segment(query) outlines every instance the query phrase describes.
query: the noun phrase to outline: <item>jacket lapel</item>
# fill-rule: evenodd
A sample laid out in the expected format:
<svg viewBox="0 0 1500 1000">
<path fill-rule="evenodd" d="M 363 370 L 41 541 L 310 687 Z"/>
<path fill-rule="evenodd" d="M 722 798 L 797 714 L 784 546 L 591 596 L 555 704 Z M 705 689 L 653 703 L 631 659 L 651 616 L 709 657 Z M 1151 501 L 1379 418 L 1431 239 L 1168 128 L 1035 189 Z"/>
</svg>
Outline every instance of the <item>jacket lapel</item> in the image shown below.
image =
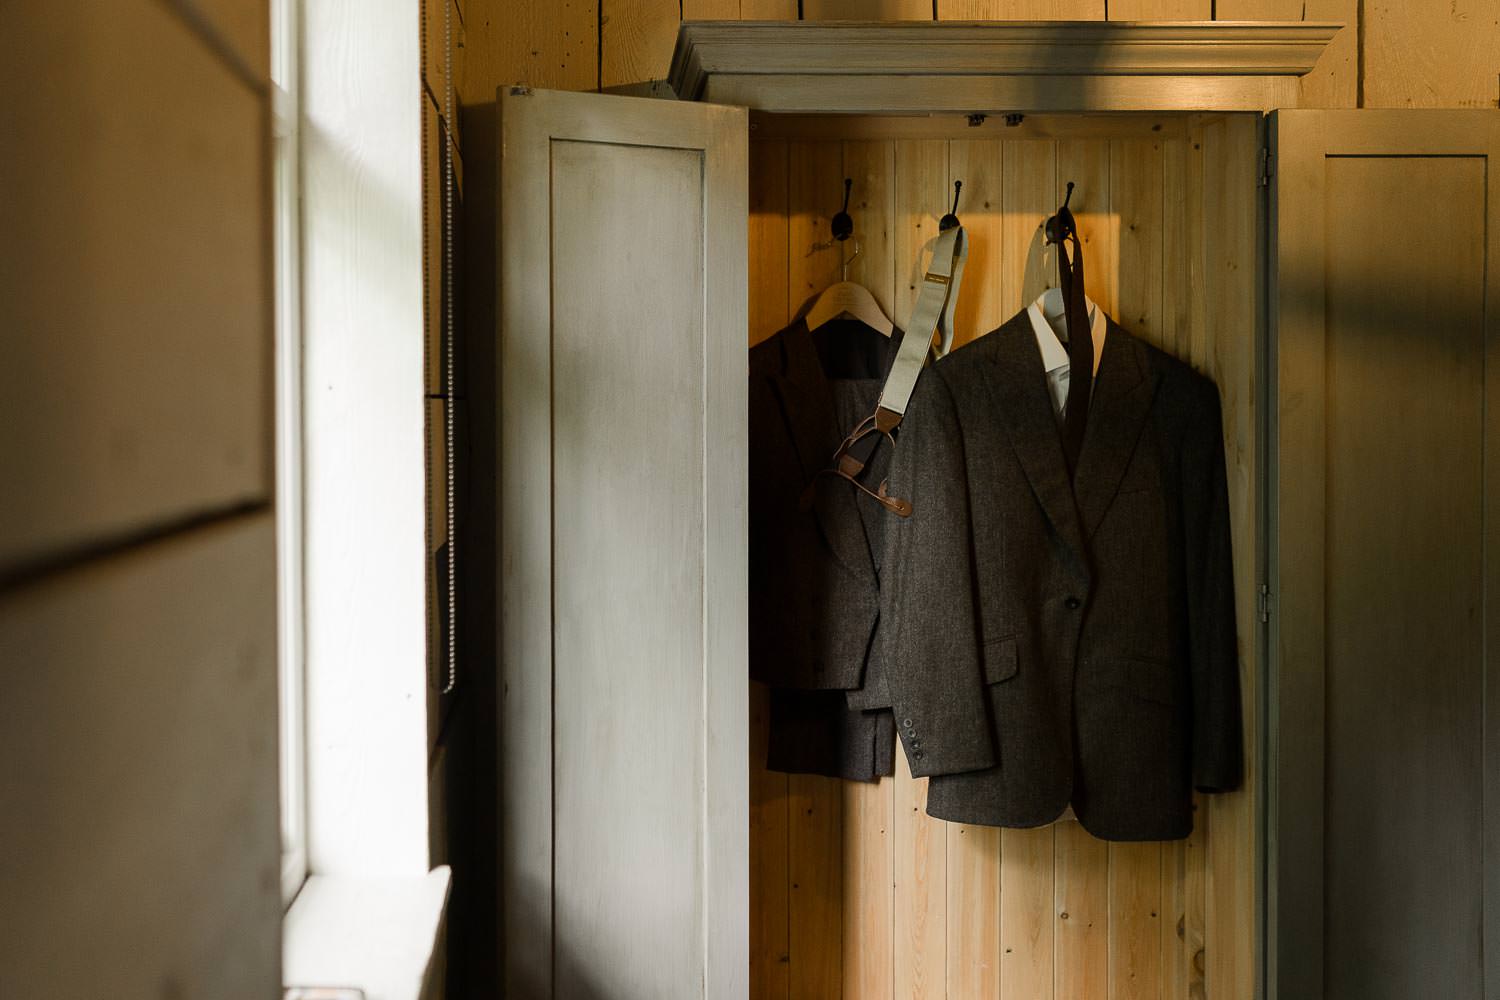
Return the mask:
<svg viewBox="0 0 1500 1000">
<path fill-rule="evenodd" d="M 995 341 L 994 363 L 987 372 L 993 397 L 1002 415 L 1013 449 L 1036 496 L 1054 528 L 1085 564 L 1083 543 L 1073 494 L 1041 356 L 1025 309 L 990 335 Z"/>
<path fill-rule="evenodd" d="M 1155 373 L 1150 371 L 1142 344 L 1110 320 L 1091 400 L 1086 430 L 1074 481 L 1074 491 L 1086 538 L 1092 538 L 1112 502 L 1132 458 L 1151 407 L 1157 380 Z"/>
</svg>

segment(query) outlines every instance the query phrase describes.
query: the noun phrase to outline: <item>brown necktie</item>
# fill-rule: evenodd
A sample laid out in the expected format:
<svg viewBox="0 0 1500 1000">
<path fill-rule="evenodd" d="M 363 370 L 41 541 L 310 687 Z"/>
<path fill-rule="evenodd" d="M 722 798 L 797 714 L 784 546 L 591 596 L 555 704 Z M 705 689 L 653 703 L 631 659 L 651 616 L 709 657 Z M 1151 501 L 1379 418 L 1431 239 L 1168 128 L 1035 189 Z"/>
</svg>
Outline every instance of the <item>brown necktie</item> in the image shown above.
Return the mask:
<svg viewBox="0 0 1500 1000">
<path fill-rule="evenodd" d="M 1072 237 L 1074 254 L 1070 268 L 1066 241 L 1058 241 L 1059 284 L 1063 295 L 1066 327 L 1068 333 L 1069 387 L 1062 433 L 1064 449 L 1070 472 L 1075 473 L 1082 448 L 1091 392 L 1094 352 L 1084 293 L 1084 268 L 1080 242 L 1075 233 Z"/>
</svg>

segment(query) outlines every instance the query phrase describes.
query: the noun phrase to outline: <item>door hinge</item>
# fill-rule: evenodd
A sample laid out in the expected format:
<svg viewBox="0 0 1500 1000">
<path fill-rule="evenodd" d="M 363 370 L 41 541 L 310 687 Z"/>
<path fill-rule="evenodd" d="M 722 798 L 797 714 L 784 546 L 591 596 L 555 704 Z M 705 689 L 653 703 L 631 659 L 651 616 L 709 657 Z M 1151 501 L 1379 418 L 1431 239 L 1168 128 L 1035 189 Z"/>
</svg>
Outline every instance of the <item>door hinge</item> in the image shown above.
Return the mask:
<svg viewBox="0 0 1500 1000">
<path fill-rule="evenodd" d="M 1272 173 L 1272 156 L 1268 147 L 1262 147 L 1260 154 L 1260 170 L 1258 183 L 1260 187 L 1268 187 Z"/>
<path fill-rule="evenodd" d="M 1259 588 L 1257 599 L 1258 614 L 1261 622 L 1266 623 L 1270 622 L 1271 610 L 1271 593 L 1268 584 L 1262 584 Z"/>
</svg>

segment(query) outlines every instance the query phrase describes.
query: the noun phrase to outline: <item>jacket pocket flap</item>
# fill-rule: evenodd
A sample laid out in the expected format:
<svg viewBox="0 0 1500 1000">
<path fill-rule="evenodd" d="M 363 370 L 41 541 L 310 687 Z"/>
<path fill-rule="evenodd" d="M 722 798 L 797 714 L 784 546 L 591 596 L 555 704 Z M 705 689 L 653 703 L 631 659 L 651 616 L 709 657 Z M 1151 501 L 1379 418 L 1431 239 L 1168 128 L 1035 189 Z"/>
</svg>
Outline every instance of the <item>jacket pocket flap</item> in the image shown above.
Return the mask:
<svg viewBox="0 0 1500 1000">
<path fill-rule="evenodd" d="M 985 643 L 983 651 L 984 669 L 986 683 L 998 683 L 1014 677 L 1018 669 L 1017 637 L 1010 636 Z"/>
<path fill-rule="evenodd" d="M 1169 706 L 1176 704 L 1176 672 L 1171 664 L 1151 660 L 1133 659 L 1126 662 L 1126 673 L 1129 690 L 1142 699 Z"/>
</svg>

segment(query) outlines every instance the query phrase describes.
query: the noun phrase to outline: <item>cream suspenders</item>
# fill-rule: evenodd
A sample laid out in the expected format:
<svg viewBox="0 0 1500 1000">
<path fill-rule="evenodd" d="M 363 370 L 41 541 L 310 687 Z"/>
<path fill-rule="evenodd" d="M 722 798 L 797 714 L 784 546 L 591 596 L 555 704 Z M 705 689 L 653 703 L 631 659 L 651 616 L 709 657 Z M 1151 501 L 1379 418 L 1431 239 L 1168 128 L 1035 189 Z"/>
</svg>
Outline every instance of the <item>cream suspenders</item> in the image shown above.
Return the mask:
<svg viewBox="0 0 1500 1000">
<path fill-rule="evenodd" d="M 913 509 L 909 501 L 888 495 L 885 481 L 873 490 L 857 479 L 882 439 L 896 443 L 892 433 L 901 423 L 923 366 L 932 358 L 943 357 L 951 348 L 953 337 L 953 316 L 967 253 L 966 236 L 962 225 L 954 225 L 940 232 L 914 308 L 873 415 L 865 419 L 840 445 L 829 473 L 845 479 L 898 516 L 909 517 Z"/>
</svg>

